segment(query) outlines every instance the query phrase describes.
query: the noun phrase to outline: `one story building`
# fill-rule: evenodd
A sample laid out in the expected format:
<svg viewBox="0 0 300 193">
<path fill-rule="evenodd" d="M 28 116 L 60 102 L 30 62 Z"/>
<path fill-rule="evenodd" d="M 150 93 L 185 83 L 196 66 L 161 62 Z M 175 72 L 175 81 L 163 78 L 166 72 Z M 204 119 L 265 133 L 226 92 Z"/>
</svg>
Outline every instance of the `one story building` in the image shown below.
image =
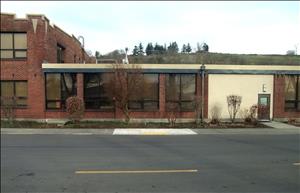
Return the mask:
<svg viewBox="0 0 300 193">
<path fill-rule="evenodd" d="M 43 120 L 68 118 L 65 109 L 65 102 L 68 97 L 75 95 L 83 99 L 85 106 L 84 119 L 102 120 L 123 119 L 124 115 L 115 105 L 113 99 L 109 97 L 105 88 L 112 76 L 113 72 L 112 64 L 96 64 L 95 60 L 87 55 L 77 38 L 69 35 L 56 26 L 50 25 L 48 19 L 42 15 L 27 15 L 27 19 L 18 19 L 12 14 L 1 14 L 1 98 L 13 97 L 17 99 L 16 117 L 20 119 Z M 129 101 L 129 108 L 133 119 L 141 121 L 166 121 L 168 114 L 174 106 L 178 112 L 178 119 L 184 121 L 194 120 L 197 115 L 196 108 L 198 100 L 203 98 L 203 119 L 211 119 L 211 111 L 216 105 L 220 110 L 220 118 L 225 119 L 229 118 L 226 97 L 231 94 L 242 96 L 241 109 L 248 109 L 253 105 L 264 106 L 263 111 L 258 111 L 258 120 L 279 120 L 300 119 L 300 65 L 263 65 L 209 64 L 202 65 L 198 64 L 139 64 L 143 74 L 145 89 L 136 91 L 136 97 Z M 130 64 L 125 67 L 130 69 Z M 238 114 L 238 118 L 242 116 Z"/>
</svg>

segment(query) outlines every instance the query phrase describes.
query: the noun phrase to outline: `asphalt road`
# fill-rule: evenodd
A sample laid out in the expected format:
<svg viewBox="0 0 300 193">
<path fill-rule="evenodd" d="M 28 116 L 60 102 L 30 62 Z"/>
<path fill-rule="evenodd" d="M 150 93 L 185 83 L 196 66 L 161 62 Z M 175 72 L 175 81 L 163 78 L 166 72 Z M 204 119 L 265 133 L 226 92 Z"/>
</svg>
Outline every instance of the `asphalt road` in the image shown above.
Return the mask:
<svg viewBox="0 0 300 193">
<path fill-rule="evenodd" d="M 128 136 L 94 135 L 85 136 L 75 135 L 1 135 L 1 192 L 119 192 L 173 192 L 285 192 L 300 192 L 300 166 L 296 164 L 300 162 L 299 151 L 299 135 L 227 135 L 220 135 L 166 136 Z M 102 172 L 118 172 L 116 173 L 100 173 Z M 93 174 L 87 172 L 100 172 Z"/>
</svg>

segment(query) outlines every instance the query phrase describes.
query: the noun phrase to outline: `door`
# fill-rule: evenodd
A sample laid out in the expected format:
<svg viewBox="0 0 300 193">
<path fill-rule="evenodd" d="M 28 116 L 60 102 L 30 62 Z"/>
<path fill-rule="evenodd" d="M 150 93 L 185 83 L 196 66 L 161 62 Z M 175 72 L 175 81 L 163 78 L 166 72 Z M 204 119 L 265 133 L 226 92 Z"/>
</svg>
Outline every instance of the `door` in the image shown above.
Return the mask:
<svg viewBox="0 0 300 193">
<path fill-rule="evenodd" d="M 263 121 L 264 120 L 270 120 L 270 94 L 258 94 L 258 119 Z"/>
</svg>

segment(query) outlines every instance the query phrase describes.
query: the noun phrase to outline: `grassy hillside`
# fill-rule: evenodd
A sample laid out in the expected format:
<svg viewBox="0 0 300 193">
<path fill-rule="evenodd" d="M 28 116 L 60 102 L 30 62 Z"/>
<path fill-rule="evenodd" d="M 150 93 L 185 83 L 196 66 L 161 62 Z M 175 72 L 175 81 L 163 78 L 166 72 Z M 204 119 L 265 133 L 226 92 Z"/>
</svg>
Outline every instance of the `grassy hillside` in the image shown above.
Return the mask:
<svg viewBox="0 0 300 193">
<path fill-rule="evenodd" d="M 205 64 L 225 64 L 258 65 L 300 65 L 300 55 L 272 55 L 240 54 L 233 54 L 213 53 L 209 53 L 205 54 L 201 53 L 184 54 L 180 53 L 180 54 L 159 55 L 141 56 L 129 56 L 129 62 L 138 64 L 141 63 L 147 63 L 158 64 L 156 63 L 165 64 L 173 64 L 177 63 L 178 64 L 201 64 L 203 60 Z"/>
</svg>

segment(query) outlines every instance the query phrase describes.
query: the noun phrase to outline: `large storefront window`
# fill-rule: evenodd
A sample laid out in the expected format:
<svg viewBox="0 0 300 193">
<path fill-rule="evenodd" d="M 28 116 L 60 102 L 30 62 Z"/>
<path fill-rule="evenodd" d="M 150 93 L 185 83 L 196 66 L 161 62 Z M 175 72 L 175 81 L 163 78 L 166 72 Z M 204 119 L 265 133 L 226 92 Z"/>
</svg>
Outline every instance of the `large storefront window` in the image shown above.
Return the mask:
<svg viewBox="0 0 300 193">
<path fill-rule="evenodd" d="M 300 76 L 298 75 L 289 75 L 285 76 L 285 109 L 288 110 L 295 110 L 300 111 Z"/>
<path fill-rule="evenodd" d="M 0 58 L 3 59 L 22 59 L 27 57 L 27 34 L 25 33 L 19 33 L 9 32 L 11 33 L 5 32 L 1 32 L 1 54 Z"/>
<path fill-rule="evenodd" d="M 87 74 L 84 74 L 84 97 L 85 105 L 86 109 L 105 110 L 113 110 L 114 108 L 114 104 L 109 92 L 108 91 L 109 88 L 112 83 L 113 79 L 114 78 L 113 73 L 91 73 Z"/>
<path fill-rule="evenodd" d="M 195 107 L 195 102 L 194 102 L 196 90 L 195 77 L 196 79 L 195 75 L 191 74 L 167 74 L 166 77 L 166 107 L 168 111 L 193 111 Z"/>
<path fill-rule="evenodd" d="M 144 74 L 140 77 L 143 79 L 142 84 L 138 90 L 130 97 L 129 104 L 129 109 L 138 110 L 150 110 L 148 111 L 154 110 L 158 110 L 159 106 L 159 75 L 157 74 Z M 130 79 L 131 74 L 129 74 L 128 77 Z"/>
<path fill-rule="evenodd" d="M 65 109 L 65 102 L 67 98 L 71 96 L 75 96 L 77 93 L 77 84 L 76 73 L 48 73 L 50 74 L 46 74 L 46 108 L 49 109 Z"/>
<path fill-rule="evenodd" d="M 1 81 L 1 88 L 0 92 L 1 98 L 1 105 L 13 105 L 17 107 L 26 107 L 27 105 L 27 100 L 28 92 L 27 85 L 27 81 Z"/>
</svg>

